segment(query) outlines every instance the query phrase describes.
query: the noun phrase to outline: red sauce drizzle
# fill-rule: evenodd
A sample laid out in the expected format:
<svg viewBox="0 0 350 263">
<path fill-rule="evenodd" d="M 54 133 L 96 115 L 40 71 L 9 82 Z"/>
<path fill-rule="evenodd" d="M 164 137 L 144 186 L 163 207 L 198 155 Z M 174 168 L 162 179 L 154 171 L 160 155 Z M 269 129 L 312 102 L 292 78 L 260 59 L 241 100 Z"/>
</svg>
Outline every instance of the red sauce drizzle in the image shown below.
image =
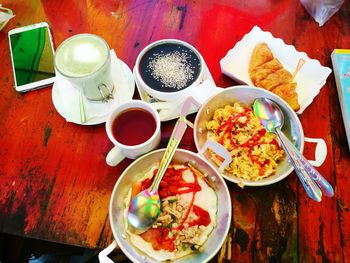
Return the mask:
<svg viewBox="0 0 350 263">
<path fill-rule="evenodd" d="M 174 241 L 176 237 L 170 238 L 168 236 L 169 231 L 170 233 L 170 228 L 157 227 L 159 228 L 151 228 L 145 232 L 140 235 L 144 240 L 152 244 L 153 249 L 157 251 L 162 249 L 170 251 L 174 251 L 175 247 Z"/>
<path fill-rule="evenodd" d="M 249 148 L 248 154 L 252 162 L 259 165 L 260 168 L 270 163 L 270 160 L 267 160 L 262 163 L 259 160 L 258 156 L 253 155 L 252 153 L 254 146 L 258 146 L 261 144 L 260 140 L 267 132 L 265 128 L 263 127 L 248 140 L 244 143 L 240 145 L 235 143 L 233 139 L 232 135 L 236 135 L 241 132 L 237 128 L 242 128 L 246 126 L 250 120 L 250 116 L 249 114 L 250 110 L 245 107 L 243 112 L 230 117 L 224 122 L 220 125 L 216 132 L 220 136 L 218 142 L 224 146 L 224 139 L 227 138 L 230 140 L 230 145 L 234 148 L 244 147 Z M 270 143 L 276 146 L 278 150 L 281 150 L 280 146 L 276 140 L 274 140 Z M 242 123 L 238 121 L 240 117 L 245 117 L 247 118 L 246 122 Z M 263 171 L 260 172 L 263 174 Z"/>
<path fill-rule="evenodd" d="M 195 197 L 197 192 L 201 191 L 201 186 L 199 185 L 196 173 L 189 168 L 176 169 L 172 168 L 168 168 L 165 173 L 164 177 L 160 183 L 158 191 L 161 199 L 179 194 L 192 193 L 192 198 L 188 209 L 185 213 L 184 216 L 178 226 L 173 230 L 181 230 L 184 228 L 184 224 L 192 210 L 197 218 L 187 224 L 190 226 L 194 226 L 199 225 L 208 226 L 211 221 L 209 213 L 200 207 L 194 205 Z M 169 251 L 174 252 L 176 235 L 171 238 L 168 235 L 171 229 L 167 227 L 159 227 L 157 228 L 152 228 L 140 235 L 144 240 L 151 243 L 154 250 L 159 250 L 163 249 Z M 194 182 L 186 182 L 183 178 L 183 172 L 190 169 L 194 177 Z M 142 183 L 141 191 L 149 187 L 152 183 L 152 179 L 145 179 Z M 157 172 L 157 168 L 154 173 L 154 176 Z"/>
<path fill-rule="evenodd" d="M 189 226 L 193 226 L 198 225 L 208 226 L 209 225 L 211 221 L 209 213 L 205 210 L 198 206 L 194 205 L 193 206 L 193 211 L 194 213 L 197 217 L 197 219 L 193 220 L 194 221 L 188 223 Z"/>
<path fill-rule="evenodd" d="M 241 127 L 246 126 L 250 119 L 250 117 L 248 113 L 248 109 L 244 109 L 243 113 L 240 113 L 230 117 L 222 124 L 219 127 L 217 131 L 218 136 L 226 126 L 226 128 L 223 133 L 219 140 L 219 143 L 223 144 L 223 141 L 225 137 L 228 137 L 231 145 L 234 145 L 234 142 L 232 138 L 232 132 L 236 125 L 240 125 Z M 241 117 L 246 117 L 247 119 L 248 120 L 244 123 L 239 122 L 238 119 Z"/>
</svg>

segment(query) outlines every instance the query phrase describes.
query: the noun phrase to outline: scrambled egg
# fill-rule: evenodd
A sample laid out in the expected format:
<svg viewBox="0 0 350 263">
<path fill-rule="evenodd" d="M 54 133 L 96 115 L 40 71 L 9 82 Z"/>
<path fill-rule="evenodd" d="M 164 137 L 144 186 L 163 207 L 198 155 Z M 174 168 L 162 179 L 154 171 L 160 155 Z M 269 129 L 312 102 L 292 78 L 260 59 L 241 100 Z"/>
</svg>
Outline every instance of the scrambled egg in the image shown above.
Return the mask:
<svg viewBox="0 0 350 263">
<path fill-rule="evenodd" d="M 260 122 L 259 118 L 255 116 L 251 110 L 240 103 L 234 103 L 234 106 L 226 105 L 225 107 L 216 109 L 212 119 L 206 123 L 206 127 L 209 132 L 207 137 L 223 145 L 230 153 L 232 161 L 226 170 L 229 174 L 243 179 L 255 181 L 260 180 L 273 174 L 276 170 L 279 161 L 284 158 L 284 152 L 278 144 L 276 135 L 267 131 Z M 214 162 L 219 163 L 220 161 L 216 154 L 211 152 Z"/>
</svg>

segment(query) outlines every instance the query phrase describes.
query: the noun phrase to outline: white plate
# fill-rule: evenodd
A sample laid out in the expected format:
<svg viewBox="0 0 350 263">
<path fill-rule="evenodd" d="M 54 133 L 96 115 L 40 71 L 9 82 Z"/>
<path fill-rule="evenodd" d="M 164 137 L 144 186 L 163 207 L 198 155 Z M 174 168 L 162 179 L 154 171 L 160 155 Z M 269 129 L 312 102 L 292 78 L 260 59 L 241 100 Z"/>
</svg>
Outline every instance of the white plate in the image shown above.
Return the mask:
<svg viewBox="0 0 350 263">
<path fill-rule="evenodd" d="M 289 72 L 293 73 L 298 63 L 299 59 L 303 58 L 306 62 L 296 76 L 295 80 L 297 84 L 298 101 L 300 105 L 300 109 L 297 113 L 301 114 L 317 95 L 322 87 L 325 83 L 327 78 L 332 71 L 330 68 L 322 66 L 318 60 L 312 59 L 309 58 L 306 53 L 297 51 L 294 46 L 285 44 L 283 40 L 279 38 L 274 38 L 270 32 L 264 32 L 256 25 L 251 31 L 242 38 L 226 55 L 220 62 L 222 73 L 232 78 L 240 83 L 253 86 L 248 73 L 249 64 L 252 52 L 256 45 L 261 42 L 265 42 L 269 47 L 274 55 L 283 65 Z"/>
<path fill-rule="evenodd" d="M 115 87 L 119 87 L 114 89 L 114 99 L 106 103 L 102 102 L 92 102 L 84 98 L 84 107 L 86 108 L 91 107 L 98 108 L 102 109 L 103 114 L 92 117 L 86 116 L 88 122 L 82 123 L 80 119 L 80 114 L 75 114 L 76 117 L 70 118 L 69 121 L 77 124 L 84 125 L 94 125 L 106 122 L 108 116 L 110 112 L 114 109 L 120 104 L 127 101 L 132 100 L 135 88 L 135 84 L 134 80 L 133 75 L 128 65 L 121 60 L 115 57 L 114 63 L 112 58 L 112 76 Z M 52 100 L 54 105 L 56 109 L 62 117 L 67 118 L 67 114 L 65 114 L 65 108 L 62 102 L 59 85 L 64 81 L 56 81 L 53 86 L 52 93 Z M 79 92 L 73 87 L 69 87 L 71 88 L 70 92 L 74 97 L 72 101 L 79 102 Z M 68 105 L 69 110 L 79 112 L 79 104 L 74 102 L 74 105 Z M 115 70 L 115 59 L 121 64 L 122 71 Z M 119 81 L 122 77 L 126 78 L 125 84 L 121 86 Z M 63 83 L 67 85 L 67 82 Z"/>
</svg>

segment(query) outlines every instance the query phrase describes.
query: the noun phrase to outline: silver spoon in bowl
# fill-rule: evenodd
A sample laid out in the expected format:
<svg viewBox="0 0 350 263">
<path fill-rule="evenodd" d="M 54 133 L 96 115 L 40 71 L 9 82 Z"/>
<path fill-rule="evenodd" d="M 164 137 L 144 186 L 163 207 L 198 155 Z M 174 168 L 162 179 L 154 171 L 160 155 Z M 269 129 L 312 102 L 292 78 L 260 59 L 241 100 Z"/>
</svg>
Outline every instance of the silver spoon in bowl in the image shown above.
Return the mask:
<svg viewBox="0 0 350 263">
<path fill-rule="evenodd" d="M 133 233 L 140 234 L 148 230 L 156 221 L 160 213 L 160 198 L 158 192 L 158 187 L 161 180 L 178 146 L 187 127 L 187 121 L 184 116 L 180 116 L 176 124 L 172 134 L 170 138 L 166 149 L 161 161 L 156 175 L 150 187 L 144 190 L 135 196 L 132 200 L 129 207 L 127 217 L 128 225 Z"/>
<path fill-rule="evenodd" d="M 320 203 L 322 196 L 322 192 L 325 196 L 332 197 L 334 193 L 332 186 L 327 181 L 308 161 L 290 141 L 281 130 L 284 122 L 284 115 L 278 105 L 268 98 L 259 98 L 254 101 L 253 109 L 256 115 L 267 130 L 276 134 L 283 148 L 287 154 L 291 163 L 293 166 L 309 197 Z"/>
</svg>

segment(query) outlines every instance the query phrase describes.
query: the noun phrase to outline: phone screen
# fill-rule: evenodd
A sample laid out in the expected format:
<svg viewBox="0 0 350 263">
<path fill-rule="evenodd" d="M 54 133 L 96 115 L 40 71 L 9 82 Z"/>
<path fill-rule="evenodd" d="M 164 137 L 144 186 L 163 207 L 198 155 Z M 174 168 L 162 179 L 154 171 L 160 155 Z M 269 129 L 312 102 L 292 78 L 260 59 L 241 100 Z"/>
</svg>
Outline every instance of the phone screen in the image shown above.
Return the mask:
<svg viewBox="0 0 350 263">
<path fill-rule="evenodd" d="M 17 86 L 21 86 L 38 81 L 54 77 L 55 76 L 54 63 L 54 56 L 47 26 L 37 28 L 17 33 L 10 35 L 10 40 L 12 51 L 13 60 L 15 75 Z"/>
</svg>

